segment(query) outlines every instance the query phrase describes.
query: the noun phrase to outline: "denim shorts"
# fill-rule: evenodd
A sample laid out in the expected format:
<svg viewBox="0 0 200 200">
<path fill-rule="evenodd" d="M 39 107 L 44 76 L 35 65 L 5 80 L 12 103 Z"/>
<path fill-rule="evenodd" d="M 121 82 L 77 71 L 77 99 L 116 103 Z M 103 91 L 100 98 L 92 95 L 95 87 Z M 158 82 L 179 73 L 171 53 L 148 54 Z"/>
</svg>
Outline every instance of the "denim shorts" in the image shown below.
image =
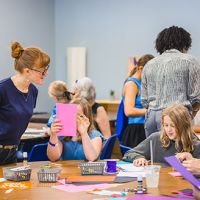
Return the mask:
<svg viewBox="0 0 200 200">
<path fill-rule="evenodd" d="M 162 111 L 164 110 L 151 110 L 151 109 L 146 113 L 145 120 L 145 133 L 146 137 L 150 136 L 152 133 L 157 132 L 161 130 L 161 121 Z"/>
</svg>

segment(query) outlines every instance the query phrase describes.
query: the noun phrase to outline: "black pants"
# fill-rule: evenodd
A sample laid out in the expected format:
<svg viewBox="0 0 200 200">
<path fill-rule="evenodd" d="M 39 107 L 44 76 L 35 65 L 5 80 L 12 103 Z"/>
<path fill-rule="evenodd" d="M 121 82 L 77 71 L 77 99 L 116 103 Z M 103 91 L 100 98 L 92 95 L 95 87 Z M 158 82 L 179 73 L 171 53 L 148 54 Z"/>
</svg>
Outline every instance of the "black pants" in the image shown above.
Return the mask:
<svg viewBox="0 0 200 200">
<path fill-rule="evenodd" d="M 16 148 L 10 149 L 8 149 L 0 148 L 0 165 L 10 164 L 11 163 L 15 163 L 17 162 L 17 158 L 16 156 L 17 150 Z"/>
</svg>

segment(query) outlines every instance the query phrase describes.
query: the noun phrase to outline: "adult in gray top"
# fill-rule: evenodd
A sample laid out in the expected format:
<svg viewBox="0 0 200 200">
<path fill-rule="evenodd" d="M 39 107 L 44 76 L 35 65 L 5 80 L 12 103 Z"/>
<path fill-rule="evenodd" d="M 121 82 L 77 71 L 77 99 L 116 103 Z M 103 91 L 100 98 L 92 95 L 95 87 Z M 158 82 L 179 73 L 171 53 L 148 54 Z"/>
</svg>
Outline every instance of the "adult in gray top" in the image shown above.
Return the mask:
<svg viewBox="0 0 200 200">
<path fill-rule="evenodd" d="M 151 158 L 150 145 L 150 141 L 152 141 L 153 158 L 153 162 L 166 163 L 163 157 L 175 155 L 180 152 L 187 152 L 191 153 L 194 158 L 200 158 L 200 141 L 195 135 L 192 129 L 191 120 L 191 116 L 186 107 L 180 104 L 175 104 L 163 110 L 162 117 L 162 131 L 154 133 L 147 138 L 135 148 L 127 151 L 123 158 L 124 161 L 133 162 L 137 166 L 143 166 L 148 164 L 148 162 Z"/>
<path fill-rule="evenodd" d="M 180 27 L 174 26 L 167 28 L 160 32 L 157 37 L 155 47 L 160 55 L 148 62 L 145 67 L 143 71 L 142 78 L 141 101 L 143 106 L 148 109 L 145 122 L 145 133 L 147 137 L 154 132 L 160 131 L 161 126 L 160 121 L 160 117 L 163 109 L 170 105 L 174 103 L 180 103 L 186 106 L 194 115 L 199 110 L 200 102 L 200 65 L 196 59 L 192 56 L 187 54 L 186 53 L 191 46 L 192 39 L 187 31 Z"/>
</svg>

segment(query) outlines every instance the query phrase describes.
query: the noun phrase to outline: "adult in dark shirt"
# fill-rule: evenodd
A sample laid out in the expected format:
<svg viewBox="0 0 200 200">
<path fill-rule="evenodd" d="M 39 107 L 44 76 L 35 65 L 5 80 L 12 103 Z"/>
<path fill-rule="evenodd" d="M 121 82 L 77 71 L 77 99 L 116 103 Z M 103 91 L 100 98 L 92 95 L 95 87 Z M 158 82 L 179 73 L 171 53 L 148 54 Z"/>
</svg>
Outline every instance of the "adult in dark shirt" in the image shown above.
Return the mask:
<svg viewBox="0 0 200 200">
<path fill-rule="evenodd" d="M 14 42 L 11 46 L 11 54 L 14 59 L 14 65 L 16 72 L 16 74 L 10 77 L 0 81 L 0 165 L 2 165 L 16 162 L 16 155 L 17 147 L 20 141 L 21 136 L 27 128 L 29 122 L 36 104 L 38 92 L 37 88 L 33 84 L 43 85 L 44 79 L 47 75 L 48 67 L 50 60 L 49 56 L 40 49 L 31 47 L 23 49 L 21 45 L 17 42 Z"/>
</svg>

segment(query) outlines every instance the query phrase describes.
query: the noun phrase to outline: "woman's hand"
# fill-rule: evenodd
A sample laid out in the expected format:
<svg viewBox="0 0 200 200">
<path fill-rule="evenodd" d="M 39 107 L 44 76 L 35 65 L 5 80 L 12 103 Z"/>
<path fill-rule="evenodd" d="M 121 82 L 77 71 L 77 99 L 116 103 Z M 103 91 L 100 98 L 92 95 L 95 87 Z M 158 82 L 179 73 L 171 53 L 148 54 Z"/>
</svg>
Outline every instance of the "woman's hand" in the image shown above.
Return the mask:
<svg viewBox="0 0 200 200">
<path fill-rule="evenodd" d="M 51 128 L 51 135 L 56 135 L 57 132 L 61 130 L 62 130 L 63 126 L 60 122 L 60 120 L 59 119 L 55 119 L 52 123 Z"/>
<path fill-rule="evenodd" d="M 186 160 L 182 162 L 183 166 L 187 168 L 187 170 L 196 175 L 200 175 L 200 159 L 193 159 L 191 160 Z"/>
<path fill-rule="evenodd" d="M 143 166 L 148 165 L 148 161 L 144 158 L 141 158 L 134 160 L 133 163 L 135 166 Z"/>
<path fill-rule="evenodd" d="M 75 88 L 73 97 L 71 98 L 74 99 L 81 97 L 80 96 L 80 89 L 76 88 Z"/>
<path fill-rule="evenodd" d="M 185 160 L 189 160 L 193 159 L 193 155 L 192 157 L 191 153 L 187 152 L 181 152 L 183 153 L 178 153 L 176 154 L 176 158 L 181 162 L 183 162 Z"/>
<path fill-rule="evenodd" d="M 83 114 L 79 115 L 77 117 L 77 128 L 80 135 L 81 135 L 88 132 L 88 128 L 90 124 L 89 119 Z"/>
</svg>

